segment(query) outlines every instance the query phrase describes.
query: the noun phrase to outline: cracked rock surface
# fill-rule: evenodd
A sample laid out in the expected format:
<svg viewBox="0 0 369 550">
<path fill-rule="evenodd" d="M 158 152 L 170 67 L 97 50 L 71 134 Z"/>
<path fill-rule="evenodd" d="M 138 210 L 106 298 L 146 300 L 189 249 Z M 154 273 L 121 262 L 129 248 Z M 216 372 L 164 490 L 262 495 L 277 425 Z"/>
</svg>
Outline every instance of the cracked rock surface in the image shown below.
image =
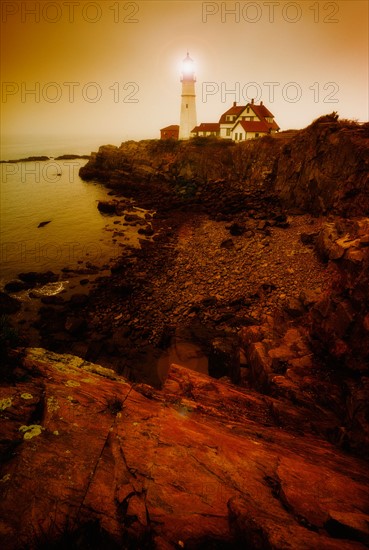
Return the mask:
<svg viewBox="0 0 369 550">
<path fill-rule="evenodd" d="M 75 548 L 190 548 L 363 549 L 369 542 L 369 477 L 366 463 L 341 451 L 310 431 L 276 425 L 273 408 L 283 405 L 293 415 L 293 405 L 287 401 L 240 388 L 172 364 L 162 391 L 143 384 L 131 384 L 114 372 L 71 355 L 60 355 L 38 348 L 25 349 L 16 383 L 1 388 L 1 442 L 4 460 L 0 476 L 0 526 L 1 546 L 4 550 L 49 547 L 56 543 Z"/>
</svg>

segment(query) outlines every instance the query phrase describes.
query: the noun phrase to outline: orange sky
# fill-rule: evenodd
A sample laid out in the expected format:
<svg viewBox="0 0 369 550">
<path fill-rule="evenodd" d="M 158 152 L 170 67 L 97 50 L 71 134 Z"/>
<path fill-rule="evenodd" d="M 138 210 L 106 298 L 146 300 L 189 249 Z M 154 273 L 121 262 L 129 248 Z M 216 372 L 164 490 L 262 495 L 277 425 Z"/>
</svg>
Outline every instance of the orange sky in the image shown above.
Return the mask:
<svg viewBox="0 0 369 550">
<path fill-rule="evenodd" d="M 27 1 L 6 1 L 2 0 L 2 97 L 1 101 L 3 141 L 8 134 L 33 135 L 96 136 L 96 143 L 118 143 L 127 139 L 157 138 L 161 127 L 179 122 L 180 100 L 180 63 L 188 49 L 196 64 L 197 82 L 196 86 L 198 123 L 218 121 L 220 116 L 235 100 L 244 104 L 254 96 L 262 100 L 274 114 L 282 129 L 304 127 L 321 114 L 338 111 L 341 117 L 368 120 L 368 0 L 304 1 L 266 0 L 249 2 L 153 1 Z"/>
</svg>

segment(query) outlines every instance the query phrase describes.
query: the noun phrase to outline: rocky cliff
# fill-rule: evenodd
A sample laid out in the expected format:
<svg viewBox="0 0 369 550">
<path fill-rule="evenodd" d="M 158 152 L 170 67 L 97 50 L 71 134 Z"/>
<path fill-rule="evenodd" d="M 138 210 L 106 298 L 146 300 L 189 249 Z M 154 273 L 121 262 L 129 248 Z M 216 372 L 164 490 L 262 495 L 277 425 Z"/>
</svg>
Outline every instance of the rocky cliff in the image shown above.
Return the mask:
<svg viewBox="0 0 369 550">
<path fill-rule="evenodd" d="M 279 313 L 265 318 L 262 323 L 241 329 L 241 341 L 253 386 L 271 395 L 283 396 L 306 410 L 306 416 L 310 422 L 319 417 L 321 424 L 315 423 L 316 429 L 346 449 L 354 450 L 362 456 L 369 457 L 369 292 L 369 219 L 343 220 L 325 223 L 317 234 L 302 234 L 303 240 L 314 238 L 317 252 L 329 265 L 331 283 L 324 292 L 302 291 L 297 299 L 291 299 Z M 281 422 L 286 421 L 285 413 L 281 411 Z M 330 414 L 336 415 L 336 420 L 329 419 Z"/>
<path fill-rule="evenodd" d="M 40 349 L 26 349 L 13 386 L 1 387 L 1 443 L 4 459 L 0 476 L 1 548 L 5 550 L 52 548 L 149 548 L 162 549 L 189 548 L 312 549 L 359 550 L 369 544 L 369 478 L 366 464 L 337 450 L 317 435 L 286 399 L 260 395 L 173 365 L 162 390 L 140 384 L 132 385 L 112 371 L 70 355 L 59 355 Z M 281 426 L 272 411 L 283 410 L 287 421 Z"/>
<path fill-rule="evenodd" d="M 81 171 L 83 178 L 103 180 L 111 189 L 112 200 L 98 206 L 103 215 L 114 215 L 116 225 L 139 223 L 141 234 L 151 237 L 137 250 L 128 250 L 111 264 L 111 273 L 100 280 L 88 295 L 57 296 L 42 302 L 32 328 L 38 328 L 41 342 L 12 353 L 15 335 L 7 323 L 1 336 L 4 346 L 0 410 L 1 421 L 0 524 L 1 547 L 7 550 L 54 548 L 159 548 L 340 549 L 362 548 L 369 545 L 368 469 L 363 460 L 369 456 L 369 303 L 368 126 L 339 121 L 334 115 L 320 119 L 303 131 L 237 144 L 214 140 L 125 142 L 121 147 L 102 146 Z M 169 360 L 174 349 L 184 365 L 188 359 L 197 369 L 205 354 L 212 378 L 176 365 L 163 367 L 161 359 Z M 144 219 L 126 212 L 127 198 L 135 197 L 139 205 L 153 208 Z M 3 293 L 1 299 L 10 316 L 19 316 L 20 305 L 16 299 Z M 187 338 L 198 345 L 180 355 Z M 74 353 L 79 356 L 53 353 L 40 347 Z"/>
<path fill-rule="evenodd" d="M 214 206 L 211 196 L 216 192 L 221 208 L 223 194 L 227 195 L 231 192 L 246 193 L 251 187 L 265 185 L 270 192 L 276 193 L 286 207 L 296 207 L 317 215 L 329 212 L 345 216 L 367 215 L 369 208 L 369 124 L 359 125 L 353 122 L 338 120 L 335 114 L 319 118 L 305 129 L 293 134 L 287 132 L 276 137 L 267 137 L 238 144 L 209 138 L 197 138 L 187 142 L 150 140 L 138 142 L 124 142 L 120 147 L 102 146 L 97 153 L 93 153 L 90 160 L 80 171 L 81 178 L 103 180 L 124 193 L 139 194 L 145 184 L 157 182 L 161 185 L 161 192 L 166 192 L 182 200 L 187 199 L 195 203 Z M 152 197 L 153 205 L 157 198 L 154 193 Z"/>
<path fill-rule="evenodd" d="M 290 142 L 284 146 L 276 164 L 273 183 L 274 188 L 286 206 L 296 206 L 315 214 L 332 213 L 347 217 L 365 215 L 369 214 L 369 124 L 361 125 L 343 121 L 333 120 L 329 117 L 322 117 L 304 130 L 298 132 Z"/>
</svg>

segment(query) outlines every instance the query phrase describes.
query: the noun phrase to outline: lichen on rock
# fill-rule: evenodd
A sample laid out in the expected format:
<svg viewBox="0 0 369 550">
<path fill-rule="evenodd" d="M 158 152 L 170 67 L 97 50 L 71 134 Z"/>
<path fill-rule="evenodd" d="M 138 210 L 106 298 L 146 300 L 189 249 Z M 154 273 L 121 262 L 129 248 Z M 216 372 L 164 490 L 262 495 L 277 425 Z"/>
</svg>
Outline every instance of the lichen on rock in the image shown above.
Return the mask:
<svg viewBox="0 0 369 550">
<path fill-rule="evenodd" d="M 23 433 L 23 439 L 25 440 L 29 440 L 35 437 L 39 436 L 44 428 L 40 425 L 36 424 L 33 424 L 28 426 L 24 425 L 19 428 L 19 431 Z"/>
<path fill-rule="evenodd" d="M 171 366 L 162 389 L 146 388 L 144 384 L 130 384 L 91 373 L 87 382 L 83 369 L 77 369 L 73 376 L 80 385 L 66 386 L 70 373 L 57 368 L 56 362 L 66 360 L 62 355 L 45 356 L 30 349 L 25 352 L 24 367 L 31 373 L 37 365 L 38 376 L 20 384 L 21 392 L 57 397 L 58 415 L 44 413 L 43 424 L 20 423 L 30 403 L 23 403 L 23 408 L 15 409 L 13 418 L 2 423 L 3 428 L 18 420 L 17 432 L 33 444 L 19 445 L 19 435 L 13 434 L 18 447 L 3 468 L 1 485 L 6 489 L 0 502 L 0 537 L 3 549 L 18 550 L 25 547 L 36 548 L 47 532 L 49 546 L 59 544 L 66 525 L 72 526 L 69 535 L 86 547 L 93 531 L 101 547 L 196 548 L 215 547 L 234 548 L 273 548 L 283 550 L 289 545 L 296 548 L 340 550 L 361 550 L 367 538 L 369 483 L 366 465 L 361 460 L 340 451 L 307 425 L 305 413 L 282 398 L 262 395 L 253 390 L 238 387 L 176 365 Z M 120 412 L 112 414 L 112 399 L 119 403 Z M 289 331 L 285 342 L 298 339 L 298 335 Z M 290 422 L 279 422 L 288 417 Z"/>
<path fill-rule="evenodd" d="M 6 397 L 0 400 L 0 411 L 3 411 L 8 408 L 12 406 L 13 402 L 13 398 L 11 397 Z"/>
</svg>

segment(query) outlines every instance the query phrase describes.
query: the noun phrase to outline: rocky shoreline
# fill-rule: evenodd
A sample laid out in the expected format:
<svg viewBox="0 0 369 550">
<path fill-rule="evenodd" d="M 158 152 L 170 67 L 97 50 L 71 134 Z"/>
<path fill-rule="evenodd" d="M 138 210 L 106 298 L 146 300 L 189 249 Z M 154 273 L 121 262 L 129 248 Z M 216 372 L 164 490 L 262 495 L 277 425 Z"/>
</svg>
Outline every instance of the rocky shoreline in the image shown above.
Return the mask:
<svg viewBox="0 0 369 550">
<path fill-rule="evenodd" d="M 31 319 L 32 331 L 25 330 L 23 344 L 45 348 L 60 354 L 73 353 L 83 365 L 99 364 L 92 369 L 107 368 L 118 386 L 124 381 L 147 400 L 164 401 L 163 407 L 185 407 L 201 416 L 195 422 L 207 422 L 215 415 L 223 426 L 237 419 L 236 434 L 240 448 L 245 444 L 242 424 L 251 416 L 262 441 L 272 435 L 258 428 L 264 423 L 279 434 L 303 442 L 302 436 L 315 439 L 314 446 L 327 445 L 340 463 L 341 456 L 369 458 L 368 398 L 369 394 L 369 226 L 368 195 L 369 139 L 367 129 L 325 118 L 291 137 L 255 141 L 242 148 L 201 140 L 184 146 L 176 143 L 127 142 L 119 148 L 104 145 L 81 170 L 81 177 L 103 181 L 110 190 L 111 200 L 98 204 L 100 212 L 118 217 L 114 237 L 119 243 L 121 223 L 132 224 L 142 236 L 141 248 L 122 247 L 122 255 L 106 266 L 106 275 L 87 265 L 76 274 L 80 290 L 69 295 L 43 296 L 36 318 Z M 280 497 L 300 525 L 314 535 L 306 548 L 361 548 L 368 540 L 367 516 L 352 517 L 352 510 L 338 505 L 316 517 L 292 502 L 293 490 L 288 498 Z M 289 521 L 281 540 L 275 541 L 268 527 L 274 522 L 237 500 L 231 490 L 226 499 L 231 522 L 236 530 L 231 533 L 224 527 L 218 541 L 236 548 L 240 541 L 261 550 L 266 539 L 273 548 L 285 549 Z M 132 532 L 124 522 L 124 534 L 140 545 L 150 531 L 150 548 L 173 548 L 180 531 L 150 526 L 138 498 L 133 506 L 136 525 Z M 49 362 L 63 363 L 63 357 L 25 350 L 42 376 L 51 376 Z M 27 359 L 14 378 L 11 363 L 5 383 L 20 384 L 30 364 Z M 267 475 L 267 486 L 279 496 L 284 482 L 275 473 Z M 353 159 L 333 186 L 340 150 L 343 160 L 351 154 Z M 188 548 L 198 548 L 202 541 L 201 529 L 184 537 Z M 148 209 L 143 217 L 127 211 L 127 196 L 129 204 Z M 12 297 L 2 294 L 1 298 L 12 316 Z M 103 526 L 113 538 L 117 536 L 117 525 Z M 222 408 L 229 398 L 233 405 L 222 417 Z M 159 414 L 153 410 L 145 420 L 135 419 L 140 424 Z M 94 274 L 94 283 L 86 286 L 82 281 Z M 85 383 L 76 372 L 72 377 L 78 385 Z M 329 185 L 330 192 L 319 193 L 321 185 Z M 235 402 L 227 392 L 241 392 Z M 187 366 L 189 370 L 169 366 L 174 363 Z M 205 541 L 214 525 L 210 521 Z M 253 534 L 253 524 L 262 535 Z M 168 444 L 168 433 L 161 444 Z M 192 492 L 185 488 L 185 499 Z"/>
<path fill-rule="evenodd" d="M 85 159 L 89 159 L 90 155 L 65 154 L 64 154 L 57 157 L 50 157 L 45 155 L 39 156 L 31 156 L 23 158 L 18 159 L 6 160 L 0 160 L 0 164 L 16 163 L 25 162 L 38 162 L 52 160 L 66 160 Z"/>
</svg>

